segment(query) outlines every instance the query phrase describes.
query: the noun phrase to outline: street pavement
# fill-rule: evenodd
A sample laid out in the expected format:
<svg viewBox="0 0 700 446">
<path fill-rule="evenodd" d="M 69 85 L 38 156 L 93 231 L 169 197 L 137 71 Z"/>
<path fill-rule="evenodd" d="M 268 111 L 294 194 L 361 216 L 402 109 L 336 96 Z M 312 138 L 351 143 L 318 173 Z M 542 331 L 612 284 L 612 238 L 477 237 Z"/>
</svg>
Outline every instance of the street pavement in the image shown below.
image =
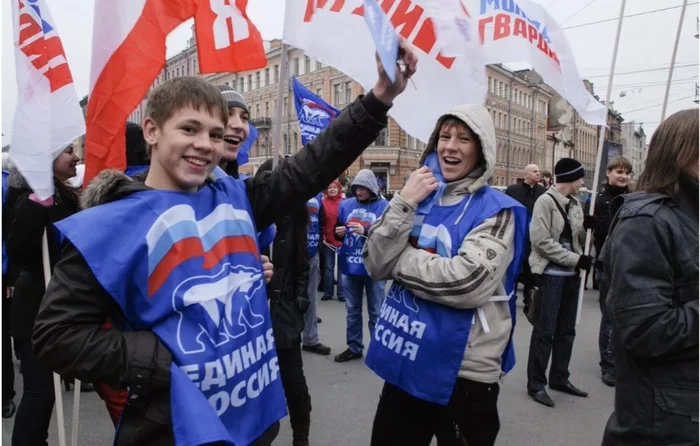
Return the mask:
<svg viewBox="0 0 700 446">
<path fill-rule="evenodd" d="M 556 404 L 555 408 L 547 408 L 532 401 L 526 393 L 526 368 L 531 326 L 522 315 L 522 307 L 519 302 L 515 339 L 517 363 L 515 368 L 503 381 L 498 402 L 501 428 L 496 444 L 500 446 L 578 446 L 599 445 L 605 425 L 613 407 L 614 389 L 606 386 L 600 380 L 598 345 L 597 341 L 600 316 L 597 291 L 586 291 L 584 300 L 581 323 L 578 327 L 570 369 L 572 384 L 589 392 L 589 398 L 580 398 L 553 391 L 548 391 Z M 332 355 L 326 357 L 304 352 L 304 366 L 312 400 L 311 446 L 369 446 L 373 420 L 382 383 L 360 360 L 338 365 L 333 360 L 333 356 L 345 349 L 345 305 L 334 300 L 319 303 L 319 315 L 323 320 L 319 327 L 322 342 L 332 347 Z M 110 446 L 113 440 L 113 428 L 103 403 L 95 393 L 83 393 L 81 397 L 79 436 L 79 445 Z M 73 392 L 63 391 L 67 438 L 70 445 L 73 402 Z M 291 432 L 288 419 L 283 419 L 281 431 L 274 445 L 291 445 Z M 14 422 L 14 418 L 2 420 L 2 444 L 11 444 L 11 435 Z M 49 445 L 58 445 L 55 412 L 50 429 Z M 22 391 L 22 377 L 17 373 L 15 403 L 19 404 Z"/>
</svg>

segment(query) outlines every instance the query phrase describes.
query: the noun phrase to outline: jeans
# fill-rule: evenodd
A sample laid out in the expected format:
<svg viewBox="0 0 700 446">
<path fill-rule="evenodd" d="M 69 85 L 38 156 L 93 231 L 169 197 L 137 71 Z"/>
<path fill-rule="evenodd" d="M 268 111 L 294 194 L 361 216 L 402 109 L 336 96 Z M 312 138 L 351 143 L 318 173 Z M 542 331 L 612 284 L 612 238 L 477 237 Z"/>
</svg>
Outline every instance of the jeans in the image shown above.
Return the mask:
<svg viewBox="0 0 700 446">
<path fill-rule="evenodd" d="M 302 336 L 302 343 L 307 346 L 313 346 L 319 343 L 317 318 L 318 284 L 320 280 L 319 259 L 319 253 L 309 259 L 309 279 L 307 289 L 309 304 L 305 314 L 305 324 Z"/>
<path fill-rule="evenodd" d="M 15 375 L 12 350 L 12 339 L 10 331 L 10 314 L 11 298 L 7 297 L 7 287 L 3 287 L 2 304 L 2 393 L 2 400 L 11 400 L 15 397 L 14 383 Z"/>
<path fill-rule="evenodd" d="M 347 321 L 347 344 L 349 349 L 355 353 L 362 353 L 363 349 L 362 311 L 363 289 L 367 296 L 369 320 L 368 325 L 370 333 L 373 333 L 377 322 L 381 306 L 385 296 L 385 281 L 374 281 L 368 276 L 347 275 L 343 274 L 341 279 L 344 295 L 346 299 Z"/>
<path fill-rule="evenodd" d="M 490 384 L 480 383 L 464 379 L 458 379 L 449 402 L 446 407 L 417 398 L 390 384 L 385 383 L 375 417 L 372 431 L 371 446 L 429 446 L 434 435 L 439 446 L 493 446 L 500 428 L 497 406 L 499 387 L 498 383 Z"/>
<path fill-rule="evenodd" d="M 16 413 L 12 441 L 12 446 L 30 446 L 47 445 L 48 431 L 54 405 L 55 397 L 53 383 L 53 375 L 51 371 L 42 367 L 32 352 L 30 340 L 16 340 L 18 355 L 22 365 L 23 385 L 23 395 Z"/>
<path fill-rule="evenodd" d="M 575 324 L 578 294 L 580 280 L 579 276 L 565 277 L 542 275 L 540 281 L 540 301 L 531 337 L 527 369 L 528 379 L 527 387 L 530 392 L 542 391 L 547 384 L 546 373 L 547 366 L 551 354 L 552 361 L 549 373 L 549 385 L 561 385 L 567 382 L 570 375 L 568 370 L 575 337 Z"/>
<path fill-rule="evenodd" d="M 323 244 L 322 246 L 324 259 L 324 293 L 323 297 L 327 299 L 332 298 L 334 295 L 335 271 L 336 251 Z M 343 296 L 343 292 L 341 284 L 341 278 L 338 276 L 337 297 L 342 298 Z"/>
<path fill-rule="evenodd" d="M 602 271 L 599 271 L 597 280 L 599 288 L 599 298 L 601 313 L 601 319 L 599 333 L 600 366 L 602 372 L 609 372 L 615 375 L 614 349 L 612 335 L 613 329 L 606 305 L 606 299 L 609 287 L 602 275 Z"/>
<path fill-rule="evenodd" d="M 277 349 L 281 379 L 287 402 L 287 407 L 289 412 L 290 422 L 292 428 L 294 445 L 308 440 L 310 424 L 311 401 L 303 369 L 303 365 L 300 340 L 296 341 L 291 349 Z"/>
</svg>

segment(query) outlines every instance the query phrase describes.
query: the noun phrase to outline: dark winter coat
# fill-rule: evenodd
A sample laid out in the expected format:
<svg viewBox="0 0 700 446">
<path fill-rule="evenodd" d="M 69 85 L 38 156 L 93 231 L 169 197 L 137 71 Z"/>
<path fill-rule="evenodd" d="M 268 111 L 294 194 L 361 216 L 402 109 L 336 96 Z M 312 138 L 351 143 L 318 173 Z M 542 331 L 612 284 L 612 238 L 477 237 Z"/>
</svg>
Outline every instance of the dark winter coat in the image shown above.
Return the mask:
<svg viewBox="0 0 700 446">
<path fill-rule="evenodd" d="M 64 248 L 62 258 L 56 266 L 35 324 L 33 338 L 34 352 L 45 366 L 59 373 L 66 373 L 89 382 L 102 382 L 116 388 L 129 387 L 132 396 L 124 410 L 115 445 L 172 445 L 173 441 L 169 399 L 171 354 L 151 331 L 122 332 L 117 329 L 102 329 L 103 322 L 109 318 L 118 326 L 123 316 L 118 306 L 101 286 L 79 252 L 70 244 Z M 259 228 L 267 227 L 288 213 L 292 207 L 302 204 L 319 192 L 350 165 L 376 138 L 386 123 L 387 107 L 370 93 L 349 106 L 315 139 L 295 155 L 282 161 L 275 171 L 260 178 L 249 178 L 245 182 L 255 224 Z M 84 194 L 84 203 L 91 206 L 113 201 L 147 188 L 144 184 L 133 181 L 113 170 L 94 179 Z"/>
<path fill-rule="evenodd" d="M 300 336 L 304 328 L 304 315 L 309 305 L 307 288 L 309 279 L 309 268 L 307 242 L 307 229 L 309 218 L 306 203 L 301 203 L 276 221 L 276 235 L 272 245 L 272 252 L 271 261 L 274 266 L 274 273 L 271 281 L 267 286 L 267 295 L 270 302 L 270 312 L 276 349 L 290 349 L 301 341 Z M 265 175 L 271 170 L 272 160 L 267 160 L 258 170 L 256 178 Z M 263 254 L 270 256 L 269 247 L 260 247 Z"/>
<path fill-rule="evenodd" d="M 23 176 L 16 170 L 12 170 L 8 180 L 9 187 L 3 213 L 3 236 L 6 240 L 11 274 L 16 277 L 13 304 L 11 308 L 11 332 L 15 340 L 31 340 L 32 328 L 45 292 L 42 253 L 42 240 L 44 231 L 47 231 L 50 264 L 52 268 L 58 260 L 60 250 L 57 237 L 52 224 L 73 214 L 78 211 L 78 193 L 55 180 L 54 206 L 46 207 L 29 199 L 32 191 Z"/>
<path fill-rule="evenodd" d="M 685 180 L 680 198 L 660 194 L 632 193 L 614 201 L 625 201 L 612 224 L 608 240 L 604 246 L 602 256 L 604 276 L 610 283 L 606 304 L 612 321 L 616 369 L 615 408 L 606 426 L 603 446 L 698 446 L 698 322 L 698 180 Z"/>
<path fill-rule="evenodd" d="M 604 183 L 601 190 L 597 195 L 594 214 L 597 224 L 594 233 L 594 245 L 598 257 L 600 257 L 604 243 L 608 235 L 613 215 L 610 208 L 610 204 L 616 197 L 629 192 L 627 187 L 614 186 Z"/>
<path fill-rule="evenodd" d="M 535 184 L 534 186 L 530 186 L 524 182 L 516 184 L 508 186 L 505 192 L 507 195 L 514 199 L 527 208 L 529 216 L 532 216 L 535 203 L 540 196 L 546 192 L 546 188 L 545 188 L 539 184 Z"/>
</svg>

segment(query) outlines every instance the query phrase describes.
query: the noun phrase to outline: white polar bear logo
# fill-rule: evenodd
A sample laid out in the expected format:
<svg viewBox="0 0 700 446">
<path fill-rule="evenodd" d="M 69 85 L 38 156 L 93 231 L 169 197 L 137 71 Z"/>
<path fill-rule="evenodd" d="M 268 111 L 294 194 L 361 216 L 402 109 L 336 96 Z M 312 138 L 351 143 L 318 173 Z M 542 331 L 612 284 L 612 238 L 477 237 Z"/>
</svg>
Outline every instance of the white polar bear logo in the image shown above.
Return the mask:
<svg viewBox="0 0 700 446">
<path fill-rule="evenodd" d="M 317 106 L 314 102 L 307 99 L 303 99 L 302 109 L 304 116 L 304 120 L 306 123 L 320 127 L 324 127 L 325 125 L 322 121 L 331 119 L 331 115 L 327 111 L 322 109 Z"/>
<path fill-rule="evenodd" d="M 177 341 L 183 353 L 188 354 L 200 353 L 206 350 L 208 343 L 216 348 L 245 334 L 249 328 L 255 328 L 264 323 L 264 317 L 254 312 L 250 302 L 255 293 L 263 287 L 262 273 L 257 269 L 248 267 L 225 264 L 220 272 L 214 276 L 200 276 L 189 278 L 176 287 L 173 296 L 173 307 L 180 315 L 177 330 Z"/>
</svg>

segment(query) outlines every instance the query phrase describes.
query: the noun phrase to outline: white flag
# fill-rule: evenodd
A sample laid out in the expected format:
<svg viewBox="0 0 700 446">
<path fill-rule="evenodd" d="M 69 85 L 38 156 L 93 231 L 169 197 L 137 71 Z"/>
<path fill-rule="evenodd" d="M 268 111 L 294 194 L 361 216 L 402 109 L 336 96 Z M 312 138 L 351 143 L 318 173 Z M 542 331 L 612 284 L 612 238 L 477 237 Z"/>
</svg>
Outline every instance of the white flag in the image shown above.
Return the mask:
<svg viewBox="0 0 700 446">
<path fill-rule="evenodd" d="M 454 106 L 465 103 L 484 104 L 486 92 L 486 82 L 485 67 L 481 60 L 474 60 L 467 57 L 450 57 L 444 54 L 437 42 L 433 20 L 426 10 L 429 0 L 397 1 L 393 2 L 384 0 L 379 3 L 398 33 L 415 48 L 418 58 L 418 69 L 404 93 L 398 97 L 389 113 L 406 132 L 423 141 L 427 141 L 438 118 Z M 367 90 L 373 87 L 377 79 L 374 43 L 363 18 L 364 9 L 362 0 L 338 0 L 328 1 L 306 0 L 289 0 L 286 5 L 284 42 L 305 51 L 307 55 L 340 70 L 358 82 Z"/>
<path fill-rule="evenodd" d="M 539 5 L 527 0 L 464 0 L 470 11 L 478 12 L 479 31 L 486 53 L 487 63 L 525 62 L 530 64 L 536 72 L 540 74 L 545 82 L 555 90 L 574 107 L 584 120 L 593 125 L 606 125 L 607 109 L 587 91 L 577 69 L 574 57 L 565 35 L 556 21 Z"/>
<path fill-rule="evenodd" d="M 59 36 L 45 0 L 32 2 L 12 0 L 18 101 L 14 117 L 10 153 L 11 159 L 32 189 L 43 200 L 53 195 L 53 152 L 68 145 L 76 138 L 85 133 L 85 121 L 78 101 L 71 74 Z"/>
</svg>

